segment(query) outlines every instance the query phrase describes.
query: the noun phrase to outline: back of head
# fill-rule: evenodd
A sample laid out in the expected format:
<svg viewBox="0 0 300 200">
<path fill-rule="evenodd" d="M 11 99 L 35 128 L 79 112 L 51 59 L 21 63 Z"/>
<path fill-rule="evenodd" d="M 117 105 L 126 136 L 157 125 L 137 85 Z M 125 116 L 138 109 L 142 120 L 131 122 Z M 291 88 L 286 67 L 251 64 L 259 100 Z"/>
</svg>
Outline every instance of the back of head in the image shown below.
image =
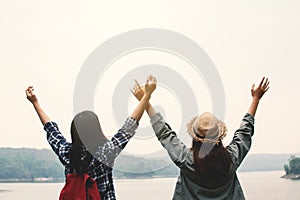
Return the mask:
<svg viewBox="0 0 300 200">
<path fill-rule="evenodd" d="M 211 113 L 206 112 L 196 117 L 195 117 L 187 124 L 188 132 L 193 139 L 192 147 L 194 160 L 195 164 L 195 170 L 199 173 L 209 178 L 222 178 L 227 175 L 232 164 L 231 158 L 228 152 L 222 143 L 222 139 L 226 136 L 227 130 L 225 123 L 218 119 Z"/>
<path fill-rule="evenodd" d="M 86 169 L 86 165 L 81 159 L 81 154 L 83 146 L 87 147 L 89 157 L 92 158 L 94 154 L 100 146 L 107 142 L 107 139 L 103 133 L 97 116 L 96 114 L 90 111 L 85 111 L 77 114 L 74 118 L 71 124 L 71 136 L 72 140 L 71 161 L 71 166 L 79 173 L 83 173 Z"/>
</svg>

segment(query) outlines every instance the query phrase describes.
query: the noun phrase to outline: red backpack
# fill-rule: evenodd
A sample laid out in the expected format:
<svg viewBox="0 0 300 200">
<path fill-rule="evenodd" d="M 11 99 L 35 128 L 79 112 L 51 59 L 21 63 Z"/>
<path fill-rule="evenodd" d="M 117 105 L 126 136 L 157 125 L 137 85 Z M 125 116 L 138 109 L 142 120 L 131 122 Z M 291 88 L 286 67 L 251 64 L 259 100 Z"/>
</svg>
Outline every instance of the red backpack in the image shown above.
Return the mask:
<svg viewBox="0 0 300 200">
<path fill-rule="evenodd" d="M 66 178 L 66 182 L 60 194 L 59 200 L 101 200 L 96 181 L 88 175 L 84 173 L 84 174 L 81 175 L 76 173 L 71 173 L 73 174 L 68 174 Z"/>
</svg>

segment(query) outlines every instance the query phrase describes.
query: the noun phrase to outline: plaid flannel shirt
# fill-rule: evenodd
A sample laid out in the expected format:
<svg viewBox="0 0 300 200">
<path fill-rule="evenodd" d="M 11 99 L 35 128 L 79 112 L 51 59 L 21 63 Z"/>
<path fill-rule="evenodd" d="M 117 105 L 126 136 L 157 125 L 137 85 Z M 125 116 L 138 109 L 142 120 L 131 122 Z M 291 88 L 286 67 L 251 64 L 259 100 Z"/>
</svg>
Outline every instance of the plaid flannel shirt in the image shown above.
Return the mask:
<svg viewBox="0 0 300 200">
<path fill-rule="evenodd" d="M 116 157 L 122 150 L 133 136 L 138 126 L 138 122 L 134 119 L 129 116 L 120 130 L 107 142 L 103 145 L 101 145 L 95 153 L 92 161 L 88 161 L 87 158 L 88 152 L 86 147 L 83 147 L 81 157 L 82 160 L 88 164 L 87 172 L 86 173 L 94 179 L 97 183 L 99 192 L 102 200 L 112 200 L 116 199 L 112 176 L 112 168 Z M 47 133 L 47 140 L 53 150 L 57 155 L 62 164 L 65 166 L 65 175 L 69 174 L 74 172 L 70 166 L 71 149 L 72 143 L 67 142 L 66 140 L 59 130 L 58 125 L 54 122 L 49 122 L 45 124 L 44 128 Z"/>
</svg>

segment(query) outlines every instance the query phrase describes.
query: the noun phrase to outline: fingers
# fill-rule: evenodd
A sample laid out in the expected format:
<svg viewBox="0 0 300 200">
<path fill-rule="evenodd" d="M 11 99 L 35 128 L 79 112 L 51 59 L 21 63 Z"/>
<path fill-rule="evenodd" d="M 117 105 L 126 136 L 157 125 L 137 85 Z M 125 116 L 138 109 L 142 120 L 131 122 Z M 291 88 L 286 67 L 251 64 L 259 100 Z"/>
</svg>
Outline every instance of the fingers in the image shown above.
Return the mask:
<svg viewBox="0 0 300 200">
<path fill-rule="evenodd" d="M 132 89 L 131 90 L 133 94 L 136 94 L 138 89 L 137 90 L 137 85 L 134 85 Z"/>
<path fill-rule="evenodd" d="M 268 78 L 264 77 L 263 78 L 260 83 L 258 88 L 257 89 L 262 91 L 263 93 L 263 94 L 267 91 L 269 90 L 269 86 L 270 82 Z M 252 86 L 252 91 L 255 90 Z"/>
<path fill-rule="evenodd" d="M 130 90 L 134 95 L 138 93 L 139 92 L 144 90 L 144 86 L 141 86 L 136 79 L 133 86 Z"/>
<path fill-rule="evenodd" d="M 156 85 L 157 81 L 156 78 L 150 74 L 150 75 L 147 76 L 147 81 L 145 82 L 149 84 L 150 83 L 155 83 Z"/>
<path fill-rule="evenodd" d="M 266 92 L 268 91 L 270 87 L 268 87 L 263 91 Z"/>
<path fill-rule="evenodd" d="M 265 78 L 264 76 L 259 85 L 259 87 L 263 87 L 262 86 L 264 82 Z"/>
<path fill-rule="evenodd" d="M 270 86 L 269 85 L 270 83 L 268 79 L 267 79 L 265 84 L 264 85 L 264 92 L 267 92 L 269 90 Z"/>
<path fill-rule="evenodd" d="M 131 88 L 130 90 L 133 95 L 135 95 L 135 93 L 134 89 Z"/>
<path fill-rule="evenodd" d="M 152 82 L 156 83 L 157 81 L 155 77 L 151 75 L 150 74 L 150 78 L 151 82 Z"/>
<path fill-rule="evenodd" d="M 261 90 L 267 91 L 267 90 L 269 87 L 270 82 L 268 78 L 263 77 L 263 78 L 260 83 L 258 88 L 263 89 Z"/>
<path fill-rule="evenodd" d="M 25 91 L 27 96 L 30 95 L 32 95 L 34 90 L 33 86 L 29 86 Z"/>
<path fill-rule="evenodd" d="M 135 78 L 135 83 L 134 84 L 139 88 L 141 88 L 141 86 L 137 80 Z"/>
<path fill-rule="evenodd" d="M 32 87 L 34 86 L 29 86 L 25 91 L 29 91 L 34 88 Z"/>
<path fill-rule="evenodd" d="M 156 77 L 155 77 L 151 75 L 152 77 L 152 82 L 157 83 L 157 81 Z"/>
<path fill-rule="evenodd" d="M 264 83 L 263 85 L 263 89 L 266 89 L 269 85 L 270 82 L 269 82 L 268 78 L 267 78 Z"/>
<path fill-rule="evenodd" d="M 137 93 L 141 91 L 141 89 L 144 93 L 145 89 L 145 86 L 154 85 L 156 86 L 157 81 L 155 77 L 150 74 L 150 75 L 147 76 L 146 83 L 145 85 L 140 85 L 140 83 L 136 80 L 134 80 L 134 84 L 132 90 L 131 88 L 131 92 Z"/>
</svg>

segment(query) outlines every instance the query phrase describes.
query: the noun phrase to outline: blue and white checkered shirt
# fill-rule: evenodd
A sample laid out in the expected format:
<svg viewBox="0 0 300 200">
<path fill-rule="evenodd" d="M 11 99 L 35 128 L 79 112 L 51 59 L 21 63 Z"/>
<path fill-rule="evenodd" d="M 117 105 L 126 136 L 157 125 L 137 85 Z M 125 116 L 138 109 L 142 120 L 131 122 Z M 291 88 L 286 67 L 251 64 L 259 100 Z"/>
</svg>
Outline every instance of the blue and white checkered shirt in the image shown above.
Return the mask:
<svg viewBox="0 0 300 200">
<path fill-rule="evenodd" d="M 102 200 L 116 200 L 115 193 L 113 184 L 112 173 L 112 167 L 115 159 L 133 136 L 138 126 L 138 122 L 130 117 L 126 119 L 124 124 L 112 138 L 112 139 L 107 142 L 99 147 L 94 156 L 92 161 L 88 161 L 88 152 L 86 147 L 83 147 L 82 152 L 81 158 L 84 162 L 88 162 L 87 174 L 93 178 L 97 183 L 99 192 L 101 196 Z M 58 155 L 58 157 L 61 162 L 65 167 L 65 175 L 72 173 L 74 173 L 70 166 L 71 149 L 72 143 L 67 142 L 66 140 L 59 130 L 57 124 L 54 122 L 49 122 L 45 124 L 44 128 L 47 133 L 47 139 L 54 152 Z"/>
</svg>

